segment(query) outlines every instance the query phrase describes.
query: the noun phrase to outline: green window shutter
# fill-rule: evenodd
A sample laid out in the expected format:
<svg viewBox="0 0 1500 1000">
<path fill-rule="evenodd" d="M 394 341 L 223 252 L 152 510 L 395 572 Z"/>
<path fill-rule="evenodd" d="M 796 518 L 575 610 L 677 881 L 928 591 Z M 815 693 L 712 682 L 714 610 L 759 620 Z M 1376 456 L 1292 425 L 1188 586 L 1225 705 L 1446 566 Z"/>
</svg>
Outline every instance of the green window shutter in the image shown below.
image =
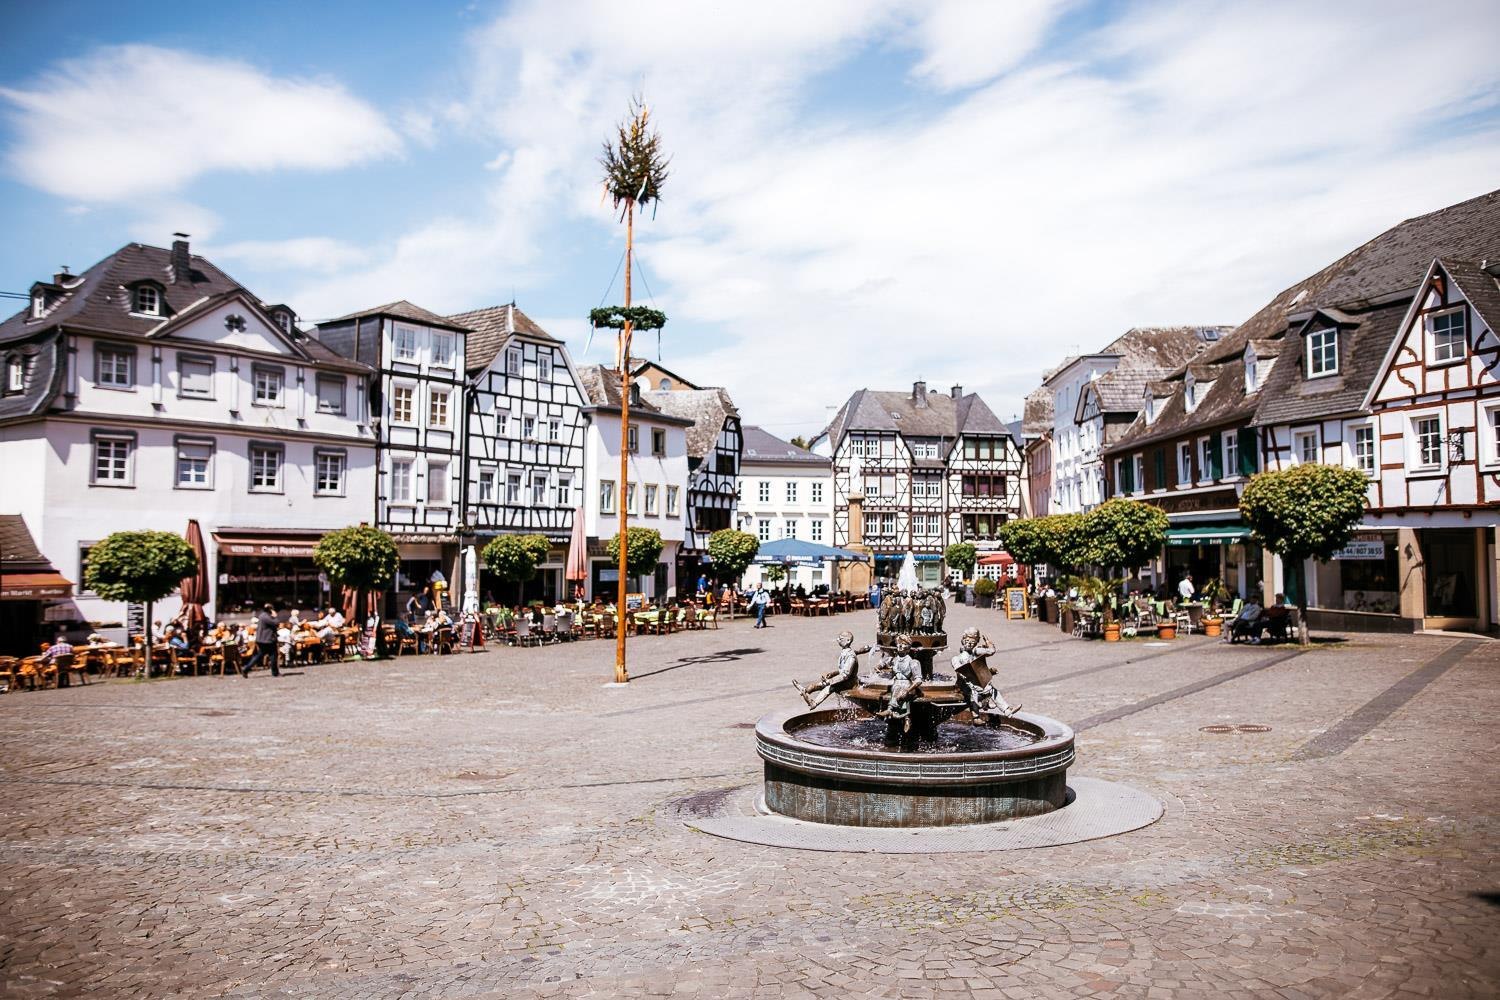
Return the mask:
<svg viewBox="0 0 1500 1000">
<path fill-rule="evenodd" d="M 1123 493 L 1128 494 L 1135 492 L 1135 485 L 1133 481 L 1134 473 L 1134 465 L 1133 456 L 1126 455 L 1121 459 L 1121 483 Z"/>
<path fill-rule="evenodd" d="M 1258 468 L 1258 452 L 1257 435 L 1253 428 L 1242 428 L 1237 431 L 1238 443 L 1238 454 L 1239 474 L 1247 476 L 1255 474 Z"/>
<path fill-rule="evenodd" d="M 1152 489 L 1164 489 L 1167 483 L 1166 468 L 1166 448 L 1157 448 L 1153 455 L 1153 461 L 1155 480 Z"/>
<path fill-rule="evenodd" d="M 1212 479 L 1217 480 L 1223 477 L 1223 466 L 1222 443 L 1219 434 L 1215 433 L 1209 438 L 1209 453 L 1210 475 Z"/>
</svg>

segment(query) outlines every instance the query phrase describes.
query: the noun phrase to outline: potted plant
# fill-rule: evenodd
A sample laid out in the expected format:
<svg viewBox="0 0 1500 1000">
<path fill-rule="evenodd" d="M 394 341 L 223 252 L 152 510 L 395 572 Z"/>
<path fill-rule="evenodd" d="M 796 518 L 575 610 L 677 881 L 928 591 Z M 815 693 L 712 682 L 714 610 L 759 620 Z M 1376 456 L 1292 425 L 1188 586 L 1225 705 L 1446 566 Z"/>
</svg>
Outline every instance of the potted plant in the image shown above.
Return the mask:
<svg viewBox="0 0 1500 1000">
<path fill-rule="evenodd" d="M 1204 609 L 1199 623 L 1205 637 L 1219 637 L 1222 633 L 1223 620 L 1220 609 L 1227 595 L 1226 589 L 1218 578 L 1213 578 L 1205 582 L 1200 591 L 1200 595 L 1203 601 Z"/>
<path fill-rule="evenodd" d="M 997 590 L 997 585 L 995 581 L 987 577 L 982 577 L 974 582 L 973 586 L 976 605 L 981 608 L 987 608 L 993 605 L 994 596 Z"/>
<path fill-rule="evenodd" d="M 1120 628 L 1109 608 L 1112 587 L 1109 581 L 1096 577 L 1083 577 L 1076 581 L 1080 596 L 1091 605 L 1093 610 L 1103 615 L 1103 630 L 1106 641 L 1119 641 Z"/>
<path fill-rule="evenodd" d="M 1167 640 L 1175 639 L 1176 635 L 1176 625 L 1175 621 L 1169 619 L 1158 623 L 1156 633 L 1158 639 Z"/>
</svg>

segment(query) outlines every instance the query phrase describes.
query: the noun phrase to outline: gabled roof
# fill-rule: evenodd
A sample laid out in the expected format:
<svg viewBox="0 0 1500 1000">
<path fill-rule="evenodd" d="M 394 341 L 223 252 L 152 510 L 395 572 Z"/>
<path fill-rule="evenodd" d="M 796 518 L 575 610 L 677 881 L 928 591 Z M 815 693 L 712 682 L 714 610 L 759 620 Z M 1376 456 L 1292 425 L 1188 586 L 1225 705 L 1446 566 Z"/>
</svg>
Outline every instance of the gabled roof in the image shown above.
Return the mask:
<svg viewBox="0 0 1500 1000">
<path fill-rule="evenodd" d="M 1161 379 L 1172 372 L 1170 368 L 1153 367 L 1127 368 L 1122 367 L 1109 372 L 1092 382 L 1088 388 L 1097 395 L 1101 413 L 1133 413 L 1141 410 L 1147 385 Z"/>
<path fill-rule="evenodd" d="M 541 328 L 514 304 L 510 303 L 450 315 L 447 320 L 472 331 L 466 339 L 465 363 L 467 369 L 472 370 L 488 366 L 508 339 L 513 336 L 555 345 L 562 342 Z"/>
<path fill-rule="evenodd" d="M 621 408 L 621 385 L 619 370 L 598 365 L 585 365 L 577 368 L 576 373 L 587 404 L 585 408 L 618 414 Z M 643 397 L 631 406 L 632 419 L 639 417 L 644 420 L 687 426 L 691 424 L 690 420 L 665 413 Z"/>
<path fill-rule="evenodd" d="M 1008 434 L 1008 430 L 978 394 L 972 393 L 954 399 L 951 394 L 927 391 L 924 403 L 919 403 L 913 391 L 904 392 L 861 389 L 852 394 L 820 436 L 826 435 L 832 448 L 850 431 L 895 431 L 907 437 L 930 437 L 954 439 L 963 434 Z"/>
<path fill-rule="evenodd" d="M 696 389 L 705 388 L 684 378 L 666 367 L 659 362 L 639 359 L 631 359 L 635 362 L 631 369 L 632 377 L 637 377 L 648 367 L 653 367 L 659 370 L 672 379 L 677 386 L 683 389 Z"/>
<path fill-rule="evenodd" d="M 54 571 L 48 559 L 40 552 L 22 516 L 18 514 L 0 514 L 0 571 L 7 573 L 16 573 L 38 571 Z"/>
<path fill-rule="evenodd" d="M 743 425 L 743 438 L 742 465 L 769 465 L 788 464 L 829 467 L 832 461 L 827 457 L 819 455 L 777 437 L 754 425 Z"/>
<path fill-rule="evenodd" d="M 375 318 L 386 317 L 406 320 L 424 325 L 465 333 L 469 332 L 469 328 L 414 304 L 406 300 L 398 300 L 394 302 L 357 311 L 320 323 L 319 326 L 344 323 L 364 318 Z"/>
<path fill-rule="evenodd" d="M 641 393 L 641 398 L 663 412 L 693 422 L 687 433 L 688 454 L 692 458 L 702 459 L 713 450 L 726 421 L 731 417 L 738 417 L 738 412 L 726 391 L 720 387 L 714 389 L 650 391 Z"/>
</svg>

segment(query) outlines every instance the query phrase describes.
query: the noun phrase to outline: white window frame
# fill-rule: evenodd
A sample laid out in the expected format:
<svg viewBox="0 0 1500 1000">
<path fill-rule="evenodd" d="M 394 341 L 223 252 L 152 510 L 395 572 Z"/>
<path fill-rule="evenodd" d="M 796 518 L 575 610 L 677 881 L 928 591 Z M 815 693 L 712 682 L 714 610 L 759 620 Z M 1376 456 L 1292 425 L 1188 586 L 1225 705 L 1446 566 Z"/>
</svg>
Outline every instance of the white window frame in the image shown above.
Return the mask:
<svg viewBox="0 0 1500 1000">
<path fill-rule="evenodd" d="M 202 355 L 179 354 L 177 358 L 178 379 L 177 392 L 178 397 L 184 399 L 202 399 L 211 400 L 215 399 L 216 378 L 217 370 L 215 357 Z M 206 368 L 208 386 L 206 392 L 188 391 L 187 372 L 190 366 L 197 366 L 201 369 Z"/>
<path fill-rule="evenodd" d="M 426 465 L 425 502 L 427 506 L 440 508 L 450 506 L 451 502 L 449 463 L 445 461 L 440 462 L 428 461 Z"/>
<path fill-rule="evenodd" d="M 1337 327 L 1324 327 L 1308 332 L 1305 350 L 1307 365 L 1307 379 L 1326 377 L 1339 374 L 1339 337 Z M 1318 367 L 1320 363 L 1331 358 L 1330 366 L 1322 369 Z"/>
<path fill-rule="evenodd" d="M 25 390 L 25 362 L 20 356 L 12 356 L 6 360 L 6 377 L 5 390 L 7 394 L 19 393 Z"/>
<path fill-rule="evenodd" d="M 616 484 L 615 480 L 600 480 L 599 502 L 601 514 L 612 515 L 617 513 Z"/>
<path fill-rule="evenodd" d="M 1247 394 L 1255 392 L 1258 388 L 1258 380 L 1257 357 L 1253 347 L 1247 345 L 1246 350 L 1243 356 L 1245 390 Z"/>
<path fill-rule="evenodd" d="M 481 468 L 478 475 L 476 490 L 476 502 L 488 504 L 494 503 L 497 475 L 497 470 L 492 468 Z"/>
<path fill-rule="evenodd" d="M 499 408 L 498 402 L 494 413 L 496 424 L 496 435 L 499 437 L 509 437 L 511 432 L 510 421 L 510 412 L 508 408 Z"/>
<path fill-rule="evenodd" d="M 341 449 L 325 448 L 317 448 L 314 452 L 314 496 L 341 497 L 347 495 L 348 461 L 347 452 Z M 336 479 L 331 482 L 325 474 L 330 470 L 336 470 Z"/>
<path fill-rule="evenodd" d="M 770 481 L 758 481 L 757 496 L 759 503 L 766 504 L 770 504 L 771 486 Z"/>
<path fill-rule="evenodd" d="M 757 519 L 757 539 L 762 542 L 769 542 L 771 539 L 771 520 L 766 518 Z"/>
<path fill-rule="evenodd" d="M 1488 405 L 1480 405 L 1480 467 L 1487 469 L 1500 469 L 1500 402 Z"/>
<path fill-rule="evenodd" d="M 531 490 L 530 495 L 531 507 L 543 507 L 547 505 L 547 495 L 550 484 L 549 476 L 546 472 L 532 471 L 530 479 Z"/>
<path fill-rule="evenodd" d="M 679 516 L 679 486 L 668 485 L 666 489 L 666 496 L 665 515 L 669 517 L 675 517 Z"/>
<path fill-rule="evenodd" d="M 347 393 L 348 387 L 347 380 L 344 376 L 324 373 L 319 373 L 315 380 L 315 408 L 318 413 L 342 416 L 347 413 Z M 337 407 L 325 405 L 325 389 L 331 390 L 337 388 Z"/>
<path fill-rule="evenodd" d="M 568 508 L 572 506 L 572 476 L 559 474 L 555 486 L 555 506 L 562 508 Z"/>
<path fill-rule="evenodd" d="M 418 387 L 414 384 L 392 384 L 390 406 L 392 423 L 410 426 L 416 426 L 416 406 L 418 395 Z M 398 405 L 398 398 L 400 394 L 405 394 L 406 404 L 404 418 Z"/>
<path fill-rule="evenodd" d="M 1185 377 L 1184 382 L 1184 404 L 1186 412 L 1191 413 L 1196 409 L 1198 401 L 1197 386 L 1195 378 L 1190 371 Z"/>
<path fill-rule="evenodd" d="M 119 488 L 133 488 L 137 439 L 134 433 L 94 432 L 91 437 L 90 485 Z M 109 476 L 100 476 L 102 452 L 101 445 L 108 445 Z"/>
<path fill-rule="evenodd" d="M 1292 437 L 1292 464 L 1317 464 L 1321 458 L 1321 453 L 1318 430 L 1316 428 L 1305 430 L 1294 430 Z M 1307 457 L 1305 444 L 1311 442 L 1312 459 Z"/>
<path fill-rule="evenodd" d="M 285 408 L 286 396 L 286 369 L 277 366 L 256 364 L 252 366 L 252 405 L 269 408 Z"/>
<path fill-rule="evenodd" d="M 551 382 L 553 379 L 553 360 L 550 353 L 539 350 L 537 357 L 537 379 L 541 382 Z"/>
<path fill-rule="evenodd" d="M 1199 483 L 1211 483 L 1213 479 L 1211 457 L 1211 435 L 1200 437 L 1198 441 Z"/>
<path fill-rule="evenodd" d="M 1377 426 L 1372 421 L 1363 421 L 1347 425 L 1347 451 L 1350 468 L 1363 472 L 1370 478 L 1376 478 L 1379 474 L 1379 436 Z M 1362 466 L 1359 446 L 1359 432 L 1368 432 L 1370 439 L 1369 468 Z"/>
<path fill-rule="evenodd" d="M 785 484 L 785 502 L 789 504 L 794 504 L 798 503 L 798 484 L 796 480 L 788 479 Z"/>
<path fill-rule="evenodd" d="M 1447 472 L 1447 458 L 1446 421 L 1444 413 L 1440 410 L 1408 414 L 1406 424 L 1406 469 L 1409 474 L 1415 476 L 1441 475 Z M 1422 452 L 1423 445 L 1420 424 L 1433 419 L 1437 422 L 1437 443 L 1438 461 L 1434 464 L 1423 463 Z"/>
<path fill-rule="evenodd" d="M 560 417 L 549 417 L 547 421 L 547 440 L 550 442 L 560 442 L 561 438 L 561 428 L 562 422 Z"/>
<path fill-rule="evenodd" d="M 513 470 L 507 472 L 505 482 L 505 501 L 507 505 L 518 506 L 522 505 L 525 482 L 523 472 Z"/>
<path fill-rule="evenodd" d="M 1232 479 L 1240 476 L 1239 467 L 1239 438 L 1236 430 L 1221 432 L 1221 457 L 1223 465 L 1221 470 L 1223 479 Z"/>
<path fill-rule="evenodd" d="M 160 289 L 151 284 L 139 284 L 132 291 L 132 313 L 137 315 L 157 317 L 162 316 L 162 297 Z"/>
<path fill-rule="evenodd" d="M 534 441 L 536 438 L 536 425 L 537 421 L 534 415 L 523 414 L 522 419 L 522 439 L 526 441 Z"/>
<path fill-rule="evenodd" d="M 782 538 L 787 539 L 797 539 L 798 519 L 794 518 L 788 518 L 783 520 L 782 527 Z"/>
<path fill-rule="evenodd" d="M 251 442 L 248 448 L 248 471 L 247 482 L 248 492 L 262 494 L 283 494 L 285 490 L 286 449 L 284 445 L 270 442 Z M 268 483 L 257 483 L 261 470 L 257 467 L 262 456 L 275 456 L 275 473 L 274 480 Z"/>
<path fill-rule="evenodd" d="M 136 352 L 132 349 L 109 344 L 96 344 L 94 349 L 95 353 L 95 386 L 118 391 L 133 391 L 136 385 L 135 370 Z M 125 374 L 123 382 L 105 378 L 106 370 L 112 375 L 117 374 L 119 359 L 123 359 Z"/>
<path fill-rule="evenodd" d="M 1134 454 L 1131 459 L 1134 477 L 1133 482 L 1134 489 L 1133 494 L 1143 494 L 1146 492 L 1144 471 L 1145 467 L 1144 454 Z"/>
<path fill-rule="evenodd" d="M 392 334 L 392 357 L 394 361 L 416 361 L 418 353 L 417 328 L 395 323 Z"/>
<path fill-rule="evenodd" d="M 428 427 L 448 429 L 451 412 L 451 389 L 434 387 L 429 387 L 429 414 Z"/>
<path fill-rule="evenodd" d="M 1424 333 L 1426 340 L 1427 363 L 1429 367 L 1447 366 L 1460 363 L 1468 359 L 1468 322 L 1465 306 L 1460 305 L 1426 314 L 1423 321 Z M 1439 346 L 1434 326 L 1436 321 L 1449 319 L 1456 316 L 1459 322 L 1457 346 L 1459 350 L 1457 354 L 1450 353 L 1443 357 L 1439 357 Z M 1452 347 L 1451 343 L 1444 346 Z M 1450 337 L 1452 331 L 1447 331 Z"/>
<path fill-rule="evenodd" d="M 174 439 L 173 489 L 204 491 L 214 489 L 214 473 L 215 441 L 211 438 L 179 437 Z M 202 460 L 202 478 L 199 482 L 191 478 L 185 482 L 183 475 L 186 468 L 185 461 L 185 452 L 188 448 L 207 453 L 194 456 L 188 461 Z"/>
<path fill-rule="evenodd" d="M 455 363 L 456 335 L 450 332 L 432 331 L 429 334 L 431 358 L 430 365 L 437 368 L 448 369 L 454 369 Z"/>
<path fill-rule="evenodd" d="M 627 482 L 625 494 L 626 511 L 627 515 L 633 516 L 638 513 L 638 504 L 637 500 L 638 494 L 636 482 Z"/>
<path fill-rule="evenodd" d="M 522 375 L 523 365 L 523 353 L 520 347 L 512 347 L 506 349 L 505 360 L 505 375 L 518 377 Z"/>
<path fill-rule="evenodd" d="M 645 484 L 644 489 L 644 516 L 658 516 L 658 501 L 659 487 L 655 484 Z"/>
<path fill-rule="evenodd" d="M 823 489 L 824 485 L 822 481 L 815 480 L 810 483 L 810 503 L 817 505 L 823 503 Z"/>
<path fill-rule="evenodd" d="M 401 458 L 391 460 L 390 503 L 409 506 L 413 504 L 415 460 L 408 458 Z"/>
<path fill-rule="evenodd" d="M 1192 469 L 1193 446 L 1190 442 L 1182 441 L 1177 444 L 1177 467 L 1176 486 L 1188 486 L 1193 484 Z"/>
</svg>

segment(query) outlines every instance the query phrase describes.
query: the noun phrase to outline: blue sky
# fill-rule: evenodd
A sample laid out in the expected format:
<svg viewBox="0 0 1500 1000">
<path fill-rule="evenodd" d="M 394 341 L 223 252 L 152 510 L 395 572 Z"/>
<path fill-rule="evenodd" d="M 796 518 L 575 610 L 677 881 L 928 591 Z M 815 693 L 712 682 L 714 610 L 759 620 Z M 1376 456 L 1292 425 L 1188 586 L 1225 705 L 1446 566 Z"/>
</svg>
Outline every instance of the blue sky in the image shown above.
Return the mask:
<svg viewBox="0 0 1500 1000">
<path fill-rule="evenodd" d="M 640 227 L 640 258 L 655 302 L 669 313 L 661 358 L 681 373 L 730 388 L 748 419 L 785 435 L 815 431 L 854 387 L 963 382 L 1008 418 L 1045 369 L 1074 349 L 1094 349 L 1132 325 L 1239 322 L 1277 291 L 1398 220 L 1493 189 L 1500 178 L 1500 65 L 1493 57 L 1500 7 L 1491 3 L 1086 3 L 1079 0 L 846 0 L 707 3 L 313 4 L 304 2 L 176 6 L 123 3 L 11 4 L 0 54 L 0 210 L 12 236 L 0 246 L 0 290 L 21 291 L 63 263 L 81 269 L 130 239 L 164 244 L 176 229 L 263 298 L 289 302 L 309 321 L 400 297 L 446 313 L 514 299 L 586 361 L 610 360 L 609 344 L 588 342 L 583 316 L 605 296 L 624 238 L 599 196 L 595 155 L 633 90 L 643 88 L 675 161 L 659 213 Z"/>
</svg>

